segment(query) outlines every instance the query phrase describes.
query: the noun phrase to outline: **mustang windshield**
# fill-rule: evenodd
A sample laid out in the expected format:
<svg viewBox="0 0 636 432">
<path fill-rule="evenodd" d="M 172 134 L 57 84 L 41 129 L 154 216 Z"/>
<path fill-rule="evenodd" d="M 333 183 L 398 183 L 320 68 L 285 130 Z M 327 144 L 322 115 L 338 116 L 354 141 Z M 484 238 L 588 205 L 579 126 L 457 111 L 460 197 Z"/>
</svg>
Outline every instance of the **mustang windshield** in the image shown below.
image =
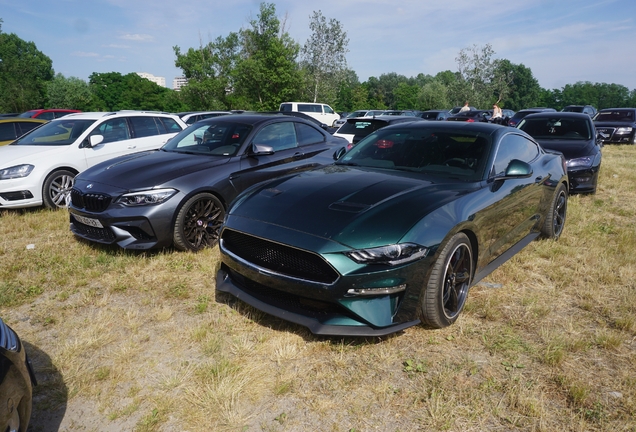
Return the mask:
<svg viewBox="0 0 636 432">
<path fill-rule="evenodd" d="M 56 146 L 69 145 L 75 142 L 80 135 L 91 125 L 97 120 L 90 120 L 68 119 L 66 120 L 55 120 L 45 124 L 40 127 L 33 130 L 12 143 L 11 145 L 50 146 Z"/>
<path fill-rule="evenodd" d="M 209 155 L 230 157 L 235 156 L 253 127 L 247 124 L 219 121 L 212 123 L 207 123 L 200 125 L 195 124 L 181 132 L 163 146 L 162 150 L 166 151 L 188 153 L 197 153 Z"/>
<path fill-rule="evenodd" d="M 467 132 L 455 132 L 430 128 L 397 129 L 391 128 L 374 132 L 361 141 L 350 151 L 338 160 L 337 164 L 398 170 L 404 170 L 469 181 L 477 181 L 482 179 L 490 151 L 491 141 L 490 136 Z"/>
</svg>

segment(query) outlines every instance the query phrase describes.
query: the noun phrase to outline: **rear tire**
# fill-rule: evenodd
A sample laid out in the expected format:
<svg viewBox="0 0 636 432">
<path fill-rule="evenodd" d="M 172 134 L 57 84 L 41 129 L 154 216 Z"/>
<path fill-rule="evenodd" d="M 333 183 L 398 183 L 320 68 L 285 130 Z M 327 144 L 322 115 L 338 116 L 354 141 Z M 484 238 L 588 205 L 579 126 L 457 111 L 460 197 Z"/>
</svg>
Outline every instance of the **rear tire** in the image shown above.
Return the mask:
<svg viewBox="0 0 636 432">
<path fill-rule="evenodd" d="M 45 180 L 42 192 L 43 203 L 45 207 L 52 209 L 67 208 L 70 203 L 70 193 L 73 186 L 74 178 L 76 174 L 67 170 L 58 170 L 50 174 Z"/>
<path fill-rule="evenodd" d="M 542 236 L 547 239 L 558 240 L 563 231 L 567 214 L 567 206 L 568 194 L 565 186 L 562 182 L 557 188 L 551 203 L 549 212 L 546 217 L 541 232 Z"/>
<path fill-rule="evenodd" d="M 465 233 L 458 233 L 453 236 L 444 247 L 433 266 L 427 283 L 420 294 L 420 320 L 425 327 L 439 329 L 453 324 L 458 318 L 465 304 L 473 275 L 473 263 L 471 243 Z"/>
<path fill-rule="evenodd" d="M 176 248 L 183 251 L 198 251 L 206 247 L 214 246 L 218 240 L 220 227 L 225 217 L 225 210 L 219 199 L 211 193 L 201 193 L 192 197 L 182 206 L 177 215 L 174 228 L 173 241 Z"/>
</svg>

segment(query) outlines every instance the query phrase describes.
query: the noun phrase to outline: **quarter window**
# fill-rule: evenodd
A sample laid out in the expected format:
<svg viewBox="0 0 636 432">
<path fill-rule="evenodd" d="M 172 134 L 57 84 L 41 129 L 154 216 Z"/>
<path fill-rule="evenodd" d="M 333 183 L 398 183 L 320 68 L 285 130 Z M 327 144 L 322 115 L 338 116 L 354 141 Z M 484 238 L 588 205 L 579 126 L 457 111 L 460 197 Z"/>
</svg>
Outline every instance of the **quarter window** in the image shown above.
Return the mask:
<svg viewBox="0 0 636 432">
<path fill-rule="evenodd" d="M 324 142 L 325 140 L 324 135 L 313 127 L 302 123 L 296 123 L 296 131 L 298 138 L 298 145 L 301 146 Z"/>
</svg>

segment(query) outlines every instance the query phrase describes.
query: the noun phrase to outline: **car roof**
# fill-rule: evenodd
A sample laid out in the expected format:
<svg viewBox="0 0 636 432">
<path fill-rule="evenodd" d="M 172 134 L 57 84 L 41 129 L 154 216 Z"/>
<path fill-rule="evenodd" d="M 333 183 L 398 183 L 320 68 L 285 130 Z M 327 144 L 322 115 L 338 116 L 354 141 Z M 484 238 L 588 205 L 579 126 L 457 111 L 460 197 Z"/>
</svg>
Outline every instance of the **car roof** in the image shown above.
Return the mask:
<svg viewBox="0 0 636 432">
<path fill-rule="evenodd" d="M 10 117 L 0 117 L 0 123 L 8 123 L 19 122 L 24 123 L 22 122 L 43 123 L 47 123 L 50 121 L 48 120 L 40 119 L 36 118 L 32 118 Z"/>
<path fill-rule="evenodd" d="M 230 114 L 201 120 L 196 124 L 203 124 L 221 122 L 243 123 L 252 124 L 258 124 L 269 121 L 273 119 L 292 119 L 295 121 L 311 124 L 313 124 L 303 118 L 292 115 L 286 115 L 280 112 L 264 112 L 260 113 L 250 113 Z"/>
<path fill-rule="evenodd" d="M 73 113 L 50 121 L 63 121 L 71 119 L 76 119 L 97 120 L 106 117 L 136 116 L 162 116 L 177 117 L 173 114 L 162 112 L 155 112 L 127 110 L 121 110 L 123 111 L 111 112 L 89 112 Z"/>
</svg>

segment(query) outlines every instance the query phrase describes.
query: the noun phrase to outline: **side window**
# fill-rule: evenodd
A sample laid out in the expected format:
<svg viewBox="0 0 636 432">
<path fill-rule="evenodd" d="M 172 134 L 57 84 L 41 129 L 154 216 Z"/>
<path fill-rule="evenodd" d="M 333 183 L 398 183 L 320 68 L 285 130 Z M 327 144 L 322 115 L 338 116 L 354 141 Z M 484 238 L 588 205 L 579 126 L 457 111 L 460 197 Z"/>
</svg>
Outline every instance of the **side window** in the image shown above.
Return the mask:
<svg viewBox="0 0 636 432">
<path fill-rule="evenodd" d="M 286 103 L 280 105 L 280 111 L 285 112 L 291 112 L 292 110 L 292 104 Z"/>
<path fill-rule="evenodd" d="M 164 130 L 159 133 L 176 133 L 181 131 L 183 129 L 179 125 L 174 119 L 167 117 L 158 117 L 154 120 L 156 120 L 157 124 L 164 126 L 159 128 Z"/>
<path fill-rule="evenodd" d="M 19 122 L 21 123 L 16 123 L 16 131 L 18 135 L 19 136 L 23 135 L 33 129 L 41 125 L 40 123 L 30 122 Z"/>
<path fill-rule="evenodd" d="M 125 118 L 114 118 L 106 121 L 102 123 L 95 129 L 91 133 L 91 135 L 103 135 L 104 139 L 101 143 L 106 143 L 130 139 L 130 135 Z"/>
<path fill-rule="evenodd" d="M 38 119 L 51 120 L 55 117 L 53 112 L 44 112 L 37 116 Z"/>
<path fill-rule="evenodd" d="M 296 131 L 298 138 L 298 145 L 301 146 L 324 142 L 325 138 L 323 134 L 319 131 L 313 127 L 302 123 L 296 123 Z"/>
<path fill-rule="evenodd" d="M 13 123 L 0 123 L 0 141 L 4 141 L 13 140 L 16 138 L 16 132 Z"/>
<path fill-rule="evenodd" d="M 129 117 L 132 124 L 133 132 L 135 138 L 138 138 L 158 135 L 164 132 L 160 132 L 157 126 L 153 117 L 140 116 L 138 117 Z"/>
<path fill-rule="evenodd" d="M 324 113 L 333 114 L 335 113 L 331 107 L 327 105 L 323 105 L 323 107 Z"/>
<path fill-rule="evenodd" d="M 268 125 L 259 131 L 253 140 L 254 144 L 263 145 L 272 147 L 274 151 L 278 151 L 291 148 L 294 148 L 298 146 L 294 124 L 293 122 L 280 122 Z"/>
<path fill-rule="evenodd" d="M 516 159 L 529 163 L 536 158 L 539 152 L 537 145 L 533 142 L 520 135 L 514 134 L 508 134 L 500 142 L 494 164 L 494 174 L 500 174 L 504 173 L 511 160 Z"/>
</svg>

